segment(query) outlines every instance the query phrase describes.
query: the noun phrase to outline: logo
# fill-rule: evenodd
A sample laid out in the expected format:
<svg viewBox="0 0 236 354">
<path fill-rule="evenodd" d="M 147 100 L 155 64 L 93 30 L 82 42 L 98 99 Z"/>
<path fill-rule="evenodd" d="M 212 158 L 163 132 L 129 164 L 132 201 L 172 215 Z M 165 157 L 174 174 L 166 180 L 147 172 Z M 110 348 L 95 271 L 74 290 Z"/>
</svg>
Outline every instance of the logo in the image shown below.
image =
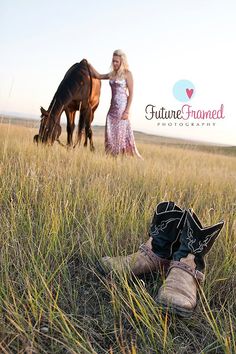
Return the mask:
<svg viewBox="0 0 236 354">
<path fill-rule="evenodd" d="M 195 95 L 195 87 L 191 81 L 187 80 L 180 80 L 176 82 L 173 87 L 173 94 L 176 99 L 181 102 L 187 102 L 191 100 Z"/>
<path fill-rule="evenodd" d="M 148 120 L 156 119 L 158 127 L 159 126 L 215 126 L 217 121 L 221 120 L 225 118 L 224 111 L 224 104 L 219 104 L 218 107 L 210 108 L 205 109 L 205 108 L 194 107 L 192 101 L 196 94 L 196 90 L 194 84 L 189 80 L 182 80 L 177 81 L 174 85 L 172 91 L 174 97 L 183 104 L 176 109 L 167 108 L 162 106 L 158 107 L 153 104 L 147 104 L 145 108 L 145 118 Z"/>
</svg>

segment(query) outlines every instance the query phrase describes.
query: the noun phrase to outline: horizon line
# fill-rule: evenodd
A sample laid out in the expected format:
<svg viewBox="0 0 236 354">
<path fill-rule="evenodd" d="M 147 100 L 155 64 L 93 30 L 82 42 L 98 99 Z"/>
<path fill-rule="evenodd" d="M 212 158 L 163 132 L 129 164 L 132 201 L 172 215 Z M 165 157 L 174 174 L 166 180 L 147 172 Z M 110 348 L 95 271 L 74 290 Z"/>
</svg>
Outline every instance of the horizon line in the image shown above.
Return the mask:
<svg viewBox="0 0 236 354">
<path fill-rule="evenodd" d="M 172 139 L 177 139 L 182 141 L 186 143 L 188 141 L 195 142 L 193 143 L 206 144 L 215 145 L 228 147 L 232 147 L 236 146 L 231 144 L 217 142 L 207 141 L 189 138 L 176 137 L 167 135 L 159 135 L 152 132 L 140 130 L 137 130 L 133 129 L 134 132 L 141 133 L 146 135 L 150 135 L 156 137 Z M 34 114 L 30 114 L 26 113 L 27 114 L 16 112 L 8 112 L 0 111 L 0 118 L 15 119 L 22 119 L 34 121 L 37 119 L 40 119 L 40 117 Z M 105 127 L 105 125 L 101 124 L 94 124 L 93 126 L 101 127 Z M 67 125 L 63 121 L 62 125 Z"/>
</svg>

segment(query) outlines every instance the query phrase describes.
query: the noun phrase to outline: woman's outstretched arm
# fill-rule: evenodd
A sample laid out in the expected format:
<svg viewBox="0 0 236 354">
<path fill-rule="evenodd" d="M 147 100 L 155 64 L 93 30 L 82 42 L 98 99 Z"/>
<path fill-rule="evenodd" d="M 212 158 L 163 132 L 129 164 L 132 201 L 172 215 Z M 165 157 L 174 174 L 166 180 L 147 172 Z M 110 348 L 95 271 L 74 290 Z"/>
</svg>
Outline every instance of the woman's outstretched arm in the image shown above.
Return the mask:
<svg viewBox="0 0 236 354">
<path fill-rule="evenodd" d="M 92 76 L 96 78 L 101 80 L 102 79 L 109 79 L 109 74 L 99 74 L 93 66 L 89 63 L 87 64 L 89 64 Z"/>
</svg>

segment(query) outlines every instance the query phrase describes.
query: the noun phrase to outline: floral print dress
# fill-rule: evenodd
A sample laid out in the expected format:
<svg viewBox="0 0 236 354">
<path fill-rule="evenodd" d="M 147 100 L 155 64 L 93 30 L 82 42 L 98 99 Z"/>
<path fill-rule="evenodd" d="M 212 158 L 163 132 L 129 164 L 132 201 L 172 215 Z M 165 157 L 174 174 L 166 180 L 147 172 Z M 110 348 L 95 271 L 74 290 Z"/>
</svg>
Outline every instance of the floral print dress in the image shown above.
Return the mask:
<svg viewBox="0 0 236 354">
<path fill-rule="evenodd" d="M 111 80 L 110 78 L 109 82 L 112 92 L 112 96 L 109 110 L 106 118 L 105 135 L 105 149 L 106 153 L 116 156 L 119 154 L 125 154 L 135 156 L 137 156 L 142 159 L 142 158 L 137 149 L 134 138 L 133 132 L 131 128 L 130 120 L 121 118 L 126 108 L 128 98 L 127 93 L 127 86 L 126 79 L 119 79 Z"/>
</svg>

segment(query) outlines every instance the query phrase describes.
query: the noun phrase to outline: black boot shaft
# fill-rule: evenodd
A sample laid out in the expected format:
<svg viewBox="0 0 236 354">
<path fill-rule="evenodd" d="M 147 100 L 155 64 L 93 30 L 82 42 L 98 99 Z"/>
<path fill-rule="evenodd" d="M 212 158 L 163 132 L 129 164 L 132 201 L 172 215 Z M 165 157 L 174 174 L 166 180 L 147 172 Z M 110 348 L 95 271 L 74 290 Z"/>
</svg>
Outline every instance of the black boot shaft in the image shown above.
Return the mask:
<svg viewBox="0 0 236 354">
<path fill-rule="evenodd" d="M 179 241 L 180 234 L 184 225 L 185 220 L 186 216 L 186 212 L 184 212 L 172 202 L 167 203 L 169 204 L 162 204 L 162 207 L 170 210 L 159 212 L 162 208 L 158 205 L 151 224 L 149 232 L 149 236 L 153 238 L 152 243 L 152 251 L 160 257 L 168 259 L 172 259 L 172 254 L 178 249 L 180 244 Z"/>
<path fill-rule="evenodd" d="M 174 202 L 170 201 L 164 201 L 157 204 L 155 211 L 154 216 L 160 213 L 165 211 L 176 210 L 182 211 L 182 209 L 177 206 Z"/>
<path fill-rule="evenodd" d="M 205 263 L 204 256 L 210 251 L 224 224 L 223 221 L 212 226 L 203 228 L 199 220 L 195 214 L 188 211 L 186 221 L 180 237 L 180 246 L 178 250 L 173 254 L 173 259 L 178 261 L 182 258 L 187 257 L 187 255 L 191 253 L 191 254 L 195 255 L 195 259 L 196 269 L 202 272 L 205 267 Z"/>
</svg>

